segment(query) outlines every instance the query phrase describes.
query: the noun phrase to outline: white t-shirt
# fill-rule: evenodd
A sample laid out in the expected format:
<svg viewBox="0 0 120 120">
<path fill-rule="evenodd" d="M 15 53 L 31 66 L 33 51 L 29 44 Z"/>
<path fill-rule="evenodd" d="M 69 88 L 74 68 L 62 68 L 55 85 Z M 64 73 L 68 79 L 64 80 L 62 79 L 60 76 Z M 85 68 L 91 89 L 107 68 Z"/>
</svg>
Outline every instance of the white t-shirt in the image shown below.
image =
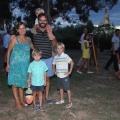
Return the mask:
<svg viewBox="0 0 120 120">
<path fill-rule="evenodd" d="M 64 74 L 66 73 L 64 72 L 68 72 L 68 65 L 72 60 L 68 55 L 63 52 L 61 55 L 61 56 L 56 55 L 53 60 L 53 65 L 56 65 L 56 69 L 57 75 L 59 78 L 63 78 L 68 76 Z"/>
<path fill-rule="evenodd" d="M 38 18 L 36 18 L 35 21 L 35 25 L 39 24 L 38 23 Z"/>
<path fill-rule="evenodd" d="M 112 41 L 114 44 L 114 50 L 116 51 L 118 49 L 120 41 L 119 37 L 117 35 L 113 35 L 112 40 Z"/>
<path fill-rule="evenodd" d="M 81 51 L 83 49 L 84 39 L 85 34 L 83 33 L 81 37 L 80 36 L 80 41 L 79 42 L 81 45 Z"/>
<path fill-rule="evenodd" d="M 7 34 L 3 37 L 3 46 L 4 48 L 8 48 L 10 41 L 10 36 L 11 35 Z"/>
</svg>

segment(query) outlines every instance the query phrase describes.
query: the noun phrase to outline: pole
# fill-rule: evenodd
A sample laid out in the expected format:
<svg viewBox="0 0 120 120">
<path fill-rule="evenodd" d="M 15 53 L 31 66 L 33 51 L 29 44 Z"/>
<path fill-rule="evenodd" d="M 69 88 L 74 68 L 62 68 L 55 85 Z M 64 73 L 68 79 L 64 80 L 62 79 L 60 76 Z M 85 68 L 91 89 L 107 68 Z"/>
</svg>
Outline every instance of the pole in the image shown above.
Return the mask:
<svg viewBox="0 0 120 120">
<path fill-rule="evenodd" d="M 92 44 L 93 48 L 92 46 L 93 50 L 94 56 L 96 68 L 97 74 L 98 72 L 98 67 L 96 55 L 95 50 L 93 39 L 92 37 Z"/>
</svg>

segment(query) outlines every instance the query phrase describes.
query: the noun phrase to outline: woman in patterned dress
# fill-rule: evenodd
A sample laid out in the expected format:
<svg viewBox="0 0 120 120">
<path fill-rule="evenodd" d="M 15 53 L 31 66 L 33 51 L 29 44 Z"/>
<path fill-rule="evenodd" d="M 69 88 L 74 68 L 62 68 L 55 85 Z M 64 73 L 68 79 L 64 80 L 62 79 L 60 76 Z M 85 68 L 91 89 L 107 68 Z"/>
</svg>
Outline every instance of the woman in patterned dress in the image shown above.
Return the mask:
<svg viewBox="0 0 120 120">
<path fill-rule="evenodd" d="M 17 109 L 21 110 L 23 108 L 21 107 L 26 105 L 24 101 L 24 93 L 23 89 L 26 88 L 27 88 L 27 78 L 28 74 L 27 72 L 30 61 L 30 48 L 34 49 L 31 39 L 29 37 L 25 36 L 26 32 L 26 25 L 22 22 L 20 22 L 17 26 L 17 31 L 19 34 L 19 35 L 14 37 L 11 41 L 8 48 L 7 55 L 7 64 L 6 71 L 8 71 L 9 72 L 8 77 L 8 85 L 12 85 L 12 90 L 16 105 Z"/>
</svg>

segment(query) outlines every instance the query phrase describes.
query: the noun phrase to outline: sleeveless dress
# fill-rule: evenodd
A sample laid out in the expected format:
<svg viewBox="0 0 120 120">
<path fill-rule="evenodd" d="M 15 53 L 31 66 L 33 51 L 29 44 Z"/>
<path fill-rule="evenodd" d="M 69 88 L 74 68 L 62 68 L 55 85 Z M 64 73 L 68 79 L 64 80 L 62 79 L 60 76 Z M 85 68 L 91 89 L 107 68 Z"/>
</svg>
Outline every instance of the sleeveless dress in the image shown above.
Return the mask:
<svg viewBox="0 0 120 120">
<path fill-rule="evenodd" d="M 28 36 L 28 43 L 20 43 L 20 42 L 17 37 L 16 40 L 18 44 L 15 45 L 12 50 L 10 58 L 10 68 L 8 76 L 8 85 L 12 85 L 16 87 L 25 88 L 27 88 L 27 82 L 28 74 L 27 72 L 30 61 L 30 39 Z"/>
<path fill-rule="evenodd" d="M 82 57 L 85 58 L 90 58 L 90 48 L 88 48 L 86 49 L 84 44 L 83 43 L 83 53 Z M 88 46 L 89 46 L 89 42 L 86 40 L 84 40 L 84 42 L 85 44 L 86 41 L 87 45 Z"/>
</svg>

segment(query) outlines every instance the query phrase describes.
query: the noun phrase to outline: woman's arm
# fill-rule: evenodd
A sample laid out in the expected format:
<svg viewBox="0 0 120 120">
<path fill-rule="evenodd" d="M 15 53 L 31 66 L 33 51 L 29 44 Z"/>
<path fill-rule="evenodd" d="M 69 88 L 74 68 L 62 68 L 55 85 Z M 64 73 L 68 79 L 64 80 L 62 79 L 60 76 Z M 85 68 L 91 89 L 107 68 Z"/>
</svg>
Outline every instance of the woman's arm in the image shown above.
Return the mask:
<svg viewBox="0 0 120 120">
<path fill-rule="evenodd" d="M 30 46 L 33 51 L 34 47 L 31 39 L 30 42 Z"/>
</svg>

